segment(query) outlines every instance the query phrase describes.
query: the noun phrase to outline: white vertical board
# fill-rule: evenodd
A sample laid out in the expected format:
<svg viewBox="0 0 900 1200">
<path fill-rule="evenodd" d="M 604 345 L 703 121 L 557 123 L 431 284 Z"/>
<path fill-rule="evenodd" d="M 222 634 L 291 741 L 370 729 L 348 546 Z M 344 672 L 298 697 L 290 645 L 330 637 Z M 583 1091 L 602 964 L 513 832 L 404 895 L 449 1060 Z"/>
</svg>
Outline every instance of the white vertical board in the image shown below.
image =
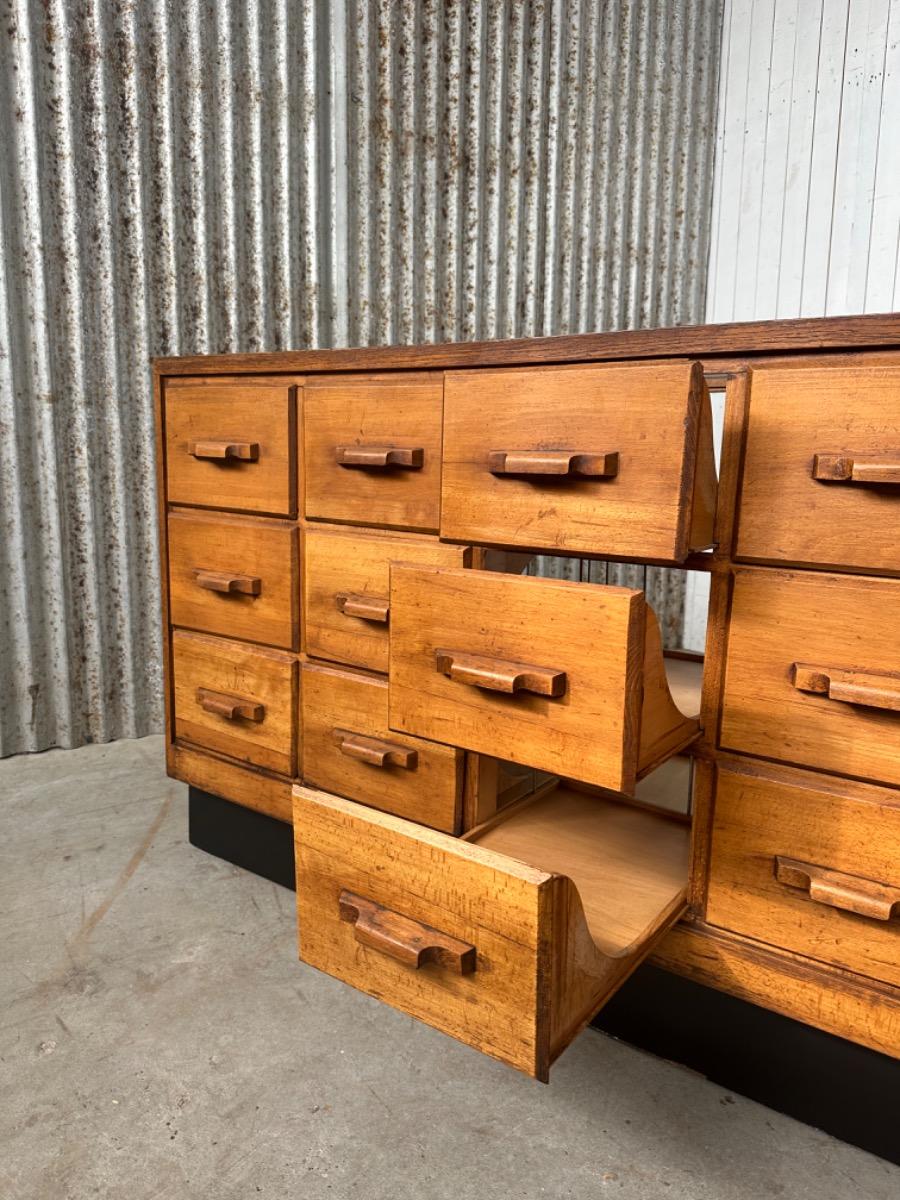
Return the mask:
<svg viewBox="0 0 900 1200">
<path fill-rule="evenodd" d="M 727 0 L 724 22 L 707 311 L 708 322 L 891 311 L 897 305 L 900 222 L 900 0 Z"/>
</svg>

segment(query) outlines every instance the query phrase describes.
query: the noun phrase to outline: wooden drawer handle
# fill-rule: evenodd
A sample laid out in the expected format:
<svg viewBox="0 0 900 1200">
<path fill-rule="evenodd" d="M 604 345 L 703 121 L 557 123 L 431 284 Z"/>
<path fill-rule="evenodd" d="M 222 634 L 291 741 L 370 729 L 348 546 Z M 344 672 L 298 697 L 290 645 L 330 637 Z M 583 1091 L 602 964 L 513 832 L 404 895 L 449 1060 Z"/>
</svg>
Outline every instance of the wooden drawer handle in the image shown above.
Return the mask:
<svg viewBox="0 0 900 1200">
<path fill-rule="evenodd" d="M 332 736 L 342 754 L 354 759 L 377 767 L 396 766 L 406 770 L 415 770 L 418 764 L 418 752 L 395 743 L 342 729 L 336 727 L 332 732 Z"/>
<path fill-rule="evenodd" d="M 261 593 L 261 578 L 199 568 L 195 568 L 193 572 L 194 580 L 198 586 L 204 589 L 220 593 L 231 594 L 237 593 L 256 596 Z"/>
<path fill-rule="evenodd" d="M 462 976 L 472 974 L 476 968 L 476 948 L 472 945 L 448 935 L 344 889 L 340 892 L 339 907 L 341 920 L 353 924 L 356 940 L 408 966 L 418 969 L 426 963 L 435 963 Z"/>
<path fill-rule="evenodd" d="M 875 455 L 849 455 L 815 454 L 814 459 L 812 477 L 820 481 L 846 482 L 851 483 L 900 485 L 900 458 Z"/>
<path fill-rule="evenodd" d="M 891 711 L 900 712 L 900 676 L 820 667 L 796 662 L 793 666 L 793 684 L 800 691 L 823 695 L 832 700 Z"/>
<path fill-rule="evenodd" d="M 197 459 L 224 460 L 257 461 L 259 457 L 259 443 L 205 440 L 189 443 L 189 453 Z"/>
<path fill-rule="evenodd" d="M 335 593 L 335 603 L 339 611 L 345 615 L 373 622 L 388 623 L 390 606 L 388 599 L 363 594 L 349 593 Z"/>
<path fill-rule="evenodd" d="M 206 711 L 232 720 L 241 719 L 257 723 L 263 720 L 265 710 L 263 705 L 247 699 L 202 688 L 198 688 L 196 694 L 198 703 Z"/>
<path fill-rule="evenodd" d="M 567 672 L 518 662 L 510 662 L 444 650 L 435 650 L 436 670 L 452 680 L 485 689 L 509 694 L 526 691 L 539 695 L 557 698 L 565 694 L 567 685 Z"/>
<path fill-rule="evenodd" d="M 787 857 L 775 856 L 775 876 L 778 881 L 788 886 L 807 891 L 811 900 L 858 915 L 885 922 L 900 913 L 900 888 L 884 884 Z"/>
<path fill-rule="evenodd" d="M 335 450 L 336 462 L 342 467 L 383 470 L 420 470 L 424 464 L 424 448 L 406 448 L 379 446 L 337 446 Z"/>
<path fill-rule="evenodd" d="M 491 451 L 489 455 L 489 472 L 496 475 L 541 475 L 598 478 L 610 478 L 618 475 L 619 461 L 618 452 L 597 453 L 575 452 L 556 450 L 532 450 L 528 451 Z"/>
</svg>

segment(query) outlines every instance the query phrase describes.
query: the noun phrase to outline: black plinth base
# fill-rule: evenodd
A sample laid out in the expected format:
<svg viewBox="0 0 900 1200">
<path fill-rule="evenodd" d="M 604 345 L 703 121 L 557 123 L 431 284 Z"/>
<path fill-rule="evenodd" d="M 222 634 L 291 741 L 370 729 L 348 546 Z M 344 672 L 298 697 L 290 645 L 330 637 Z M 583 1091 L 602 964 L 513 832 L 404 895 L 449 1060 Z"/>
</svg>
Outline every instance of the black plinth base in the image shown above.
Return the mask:
<svg viewBox="0 0 900 1200">
<path fill-rule="evenodd" d="M 900 1062 L 891 1058 L 646 964 L 631 977 L 593 1022 L 597 1028 L 662 1057 L 684 1065 L 724 1087 L 816 1127 L 887 1160 L 900 1164 Z M 277 820 L 191 787 L 189 791 L 189 838 L 192 845 L 291 889 L 295 886 L 292 828 Z"/>
</svg>

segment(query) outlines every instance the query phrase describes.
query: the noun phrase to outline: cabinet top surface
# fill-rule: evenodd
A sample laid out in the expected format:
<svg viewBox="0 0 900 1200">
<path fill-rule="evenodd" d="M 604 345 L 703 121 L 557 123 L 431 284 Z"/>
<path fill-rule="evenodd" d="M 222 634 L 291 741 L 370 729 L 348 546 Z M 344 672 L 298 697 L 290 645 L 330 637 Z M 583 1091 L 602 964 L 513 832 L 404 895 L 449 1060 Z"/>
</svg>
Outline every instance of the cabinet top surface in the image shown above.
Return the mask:
<svg viewBox="0 0 900 1200">
<path fill-rule="evenodd" d="M 900 348 L 900 313 L 704 325 L 474 342 L 295 350 L 241 354 L 203 355 L 157 358 L 153 363 L 156 375 L 174 375 L 220 373 L 235 374 L 414 369 L 512 365 L 680 356 L 689 356 L 707 359 L 874 348 L 889 349 Z"/>
</svg>

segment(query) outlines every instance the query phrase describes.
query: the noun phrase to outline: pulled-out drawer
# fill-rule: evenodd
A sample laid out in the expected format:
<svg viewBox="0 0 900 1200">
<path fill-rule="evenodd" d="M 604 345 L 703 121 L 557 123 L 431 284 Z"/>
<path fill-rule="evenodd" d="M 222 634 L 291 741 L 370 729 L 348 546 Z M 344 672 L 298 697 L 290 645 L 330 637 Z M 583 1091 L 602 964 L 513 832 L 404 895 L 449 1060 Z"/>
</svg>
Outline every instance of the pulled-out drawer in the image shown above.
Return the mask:
<svg viewBox="0 0 900 1200">
<path fill-rule="evenodd" d="M 172 624 L 289 649 L 299 649 L 300 604 L 299 599 L 299 558 L 296 527 L 286 522 L 178 511 L 168 514 L 169 587 L 170 613 Z"/>
<path fill-rule="evenodd" d="M 900 792 L 829 778 L 798 770 L 724 759 L 718 770 L 707 914 L 708 922 L 900 987 Z"/>
<path fill-rule="evenodd" d="M 390 728 L 619 791 L 631 792 L 637 780 L 697 737 L 698 720 L 677 710 L 667 684 L 657 621 L 640 590 L 487 572 L 400 564 L 391 567 Z"/>
<path fill-rule="evenodd" d="M 738 558 L 900 574 L 900 550 L 897 531 L 900 526 L 900 366 L 845 364 L 838 360 L 831 366 L 760 367 L 753 372 L 737 541 Z"/>
<path fill-rule="evenodd" d="M 172 635 L 172 673 L 174 696 L 175 738 L 286 776 L 295 775 L 297 717 L 296 712 L 297 662 L 294 657 L 278 651 L 177 630 Z"/>
<path fill-rule="evenodd" d="M 895 785 L 900 784 L 900 581 L 860 576 L 745 568 L 735 573 L 728 641 L 720 742 L 724 748 Z"/>
<path fill-rule="evenodd" d="M 219 382 L 211 378 L 200 381 L 168 380 L 165 389 L 164 422 L 166 445 L 166 490 L 169 503 L 238 510 L 292 517 L 297 513 L 296 460 L 296 388 L 276 379 L 247 382 Z"/>
<path fill-rule="evenodd" d="M 385 679 L 307 662 L 301 671 L 302 775 L 306 783 L 450 833 L 458 832 L 461 819 L 464 755 L 460 750 L 389 730 L 388 722 L 388 685 Z"/>
<path fill-rule="evenodd" d="M 562 787 L 516 805 L 464 841 L 305 787 L 293 790 L 300 958 L 306 962 L 541 1080 L 547 1079 L 550 1064 L 684 911 L 690 832 L 684 822 Z"/>
<path fill-rule="evenodd" d="M 712 543 L 716 490 L 710 400 L 699 363 L 684 362 L 520 368 L 448 372 L 445 379 L 441 536 L 451 540 L 562 553 L 675 562 Z"/>
<path fill-rule="evenodd" d="M 390 563 L 394 561 L 451 566 L 468 566 L 471 556 L 469 548 L 443 544 L 433 537 L 406 537 L 310 524 L 304 532 L 304 585 L 306 650 L 311 656 L 350 664 L 386 673 L 388 669 L 390 609 Z"/>
</svg>

